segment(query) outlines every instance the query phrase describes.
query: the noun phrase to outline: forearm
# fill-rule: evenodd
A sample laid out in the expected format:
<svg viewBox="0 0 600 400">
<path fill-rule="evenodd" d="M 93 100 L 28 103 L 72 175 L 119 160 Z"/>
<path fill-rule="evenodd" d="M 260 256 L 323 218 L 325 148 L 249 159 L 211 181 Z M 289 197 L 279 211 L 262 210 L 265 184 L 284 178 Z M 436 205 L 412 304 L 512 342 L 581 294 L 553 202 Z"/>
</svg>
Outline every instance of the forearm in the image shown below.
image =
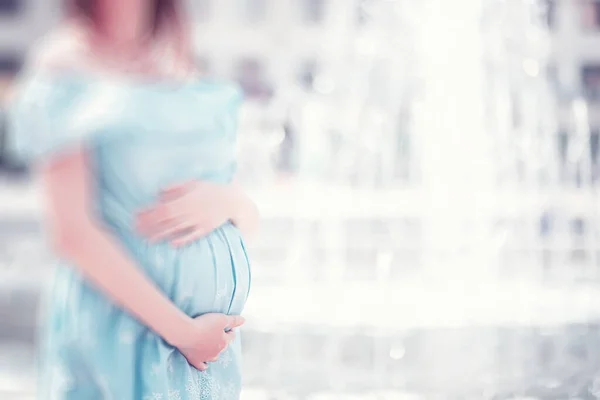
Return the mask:
<svg viewBox="0 0 600 400">
<path fill-rule="evenodd" d="M 105 232 L 101 228 L 91 225 L 83 227 L 79 224 L 77 231 L 71 230 L 74 234 L 66 235 L 59 247 L 59 254 L 73 263 L 82 273 L 86 278 L 116 304 L 132 315 L 172 345 L 176 346 L 190 319 L 172 303 L 150 280 L 119 247 L 117 243 Z"/>
<path fill-rule="evenodd" d="M 255 236 L 258 230 L 260 222 L 260 214 L 258 208 L 252 199 L 242 190 L 240 186 L 236 184 L 232 184 L 229 188 L 229 195 L 232 212 L 231 221 L 242 233 L 245 238 L 249 240 Z"/>
<path fill-rule="evenodd" d="M 83 149 L 55 157 L 40 165 L 40 175 L 44 188 L 49 228 L 55 249 L 60 256 L 72 262 L 90 282 L 94 285 L 110 300 L 138 319 L 168 342 L 177 346 L 189 320 L 150 280 L 118 244 L 93 215 L 95 197 L 94 190 L 94 180 L 88 159 L 87 151 Z"/>
</svg>

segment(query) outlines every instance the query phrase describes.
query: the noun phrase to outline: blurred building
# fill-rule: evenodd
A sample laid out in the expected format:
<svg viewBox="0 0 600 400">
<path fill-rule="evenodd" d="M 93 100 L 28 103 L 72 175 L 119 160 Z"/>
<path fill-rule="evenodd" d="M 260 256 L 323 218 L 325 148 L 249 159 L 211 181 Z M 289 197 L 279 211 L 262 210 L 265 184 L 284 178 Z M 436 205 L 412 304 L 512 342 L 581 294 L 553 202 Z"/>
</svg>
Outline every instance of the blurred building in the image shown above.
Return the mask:
<svg viewBox="0 0 600 400">
<path fill-rule="evenodd" d="M 312 88 L 316 77 L 334 60 L 327 39 L 331 33 L 345 32 L 350 36 L 359 32 L 365 21 L 365 13 L 361 6 L 362 0 L 234 0 L 227 2 L 212 0 L 196 0 L 186 2 L 196 22 L 195 39 L 199 54 L 199 60 L 212 72 L 236 77 L 253 96 L 272 95 L 276 87 L 294 82 L 308 89 Z M 596 50 L 600 42 L 600 2 L 593 0 L 566 1 L 562 0 L 545 0 L 548 4 L 548 23 L 553 33 L 555 61 L 547 73 L 566 98 L 585 91 L 587 98 L 595 102 L 600 97 L 600 53 Z M 12 74 L 18 69 L 29 46 L 58 20 L 60 13 L 60 0 L 0 0 L 0 75 Z"/>
<path fill-rule="evenodd" d="M 282 123 L 286 127 L 279 157 L 282 168 L 293 169 L 293 162 L 289 160 L 300 141 L 288 132 L 301 134 L 298 126 L 285 120 L 291 114 L 286 107 L 292 107 L 299 96 L 319 90 L 319 77 L 329 72 L 339 70 L 343 55 L 338 51 L 349 43 L 340 41 L 344 36 L 348 41 L 357 40 L 368 17 L 360 0 L 237 0 L 229 2 L 220 2 L 213 0 L 198 0 L 191 3 L 192 11 L 198 22 L 195 37 L 200 60 L 211 72 L 236 78 L 243 86 L 249 98 L 268 102 L 274 95 L 279 103 L 278 115 L 266 115 L 267 125 Z M 557 159 L 560 178 L 564 185 L 581 187 L 591 180 L 594 184 L 600 176 L 599 152 L 600 106 L 600 51 L 600 2 L 593 0 L 545 0 L 548 25 L 551 31 L 551 61 L 546 65 L 540 65 L 532 60 L 524 60 L 523 67 L 532 75 L 545 74 L 559 95 L 559 121 L 555 138 L 555 145 L 559 154 Z M 571 154 L 581 146 L 581 139 L 587 156 L 577 163 L 570 162 Z M 398 146 L 397 159 L 411 158 L 406 146 L 407 139 L 403 138 Z M 404 161 L 398 160 L 403 176 L 415 176 L 411 166 Z M 578 117 L 582 104 L 586 110 L 585 121 Z M 399 116 L 406 111 L 400 109 Z"/>
<path fill-rule="evenodd" d="M 196 43 L 201 54 L 208 67 L 214 71 L 223 72 L 238 79 L 251 96 L 265 97 L 272 94 L 276 86 L 288 87 L 297 84 L 307 89 L 311 89 L 316 77 L 336 54 L 330 53 L 327 40 L 332 30 L 351 33 L 360 25 L 360 0 L 236 0 L 228 2 L 221 2 L 213 0 L 199 0 L 189 3 L 198 22 L 196 33 Z"/>
<path fill-rule="evenodd" d="M 0 94 L 5 89 L 9 80 L 19 69 L 30 46 L 57 21 L 59 0 L 30 1 L 22 0 L 0 0 Z"/>
<path fill-rule="evenodd" d="M 599 163 L 600 97 L 600 17 L 600 2 L 595 0 L 566 1 L 562 0 L 549 0 L 548 5 L 548 24 L 553 35 L 552 62 L 547 73 L 559 96 L 560 110 L 558 133 L 557 137 L 560 154 L 562 181 L 584 187 L 589 180 L 595 183 L 600 176 Z M 585 148 L 585 156 L 578 165 L 570 162 L 582 143 Z"/>
<path fill-rule="evenodd" d="M 57 7 L 59 0 L 30 1 L 26 0 L 0 0 L 0 168 L 18 172 L 22 171 L 22 165 L 17 165 L 5 154 L 4 147 L 7 139 L 5 129 L 2 106 L 13 78 L 22 66 L 27 52 L 33 43 L 51 27 L 57 20 L 59 8 Z"/>
</svg>

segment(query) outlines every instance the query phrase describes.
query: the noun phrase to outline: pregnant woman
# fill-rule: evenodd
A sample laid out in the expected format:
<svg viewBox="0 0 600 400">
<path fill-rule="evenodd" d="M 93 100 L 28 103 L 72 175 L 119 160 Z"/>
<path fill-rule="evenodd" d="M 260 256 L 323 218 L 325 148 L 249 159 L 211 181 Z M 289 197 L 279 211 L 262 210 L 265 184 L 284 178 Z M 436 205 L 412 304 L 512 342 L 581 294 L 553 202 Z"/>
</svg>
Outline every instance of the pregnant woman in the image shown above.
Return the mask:
<svg viewBox="0 0 600 400">
<path fill-rule="evenodd" d="M 243 239 L 254 231 L 259 218 L 253 202 L 234 184 L 236 115 L 242 98 L 237 88 L 229 83 L 208 80 L 195 72 L 180 4 L 174 0 L 74 0 L 68 4 L 68 19 L 35 48 L 10 105 L 10 133 L 16 153 L 34 162 L 44 190 L 50 236 L 58 261 L 56 278 L 48 298 L 43 302 L 45 323 L 43 331 L 39 393 L 41 399 L 96 400 L 155 400 L 238 399 L 240 391 L 240 338 L 236 334 L 250 286 L 250 270 Z"/>
</svg>

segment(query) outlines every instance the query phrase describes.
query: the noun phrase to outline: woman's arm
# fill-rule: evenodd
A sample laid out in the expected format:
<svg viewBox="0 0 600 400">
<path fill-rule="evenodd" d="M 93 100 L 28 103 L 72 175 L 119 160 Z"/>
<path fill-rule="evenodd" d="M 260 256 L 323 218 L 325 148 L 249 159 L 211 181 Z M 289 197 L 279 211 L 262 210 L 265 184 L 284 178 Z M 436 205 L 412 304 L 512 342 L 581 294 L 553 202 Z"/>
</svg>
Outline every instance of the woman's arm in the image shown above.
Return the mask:
<svg viewBox="0 0 600 400">
<path fill-rule="evenodd" d="M 231 221 L 242 233 L 242 234 L 247 240 L 251 240 L 256 234 L 258 230 L 260 222 L 260 214 L 258 208 L 254 202 L 238 184 L 234 182 L 225 189 L 229 191 L 229 202 L 231 209 Z"/>
<path fill-rule="evenodd" d="M 175 246 L 182 246 L 192 242 L 208 234 L 228 221 L 237 226 L 246 240 L 250 239 L 257 231 L 259 223 L 259 213 L 255 204 L 237 184 L 225 184 L 195 180 L 175 185 L 165 189 L 160 194 L 159 201 L 153 206 L 139 212 L 137 220 L 137 228 L 139 233 L 153 241 L 168 240 Z"/>
<path fill-rule="evenodd" d="M 172 345 L 178 347 L 184 343 L 192 325 L 192 320 L 175 306 L 140 270 L 123 252 L 94 216 L 93 205 L 92 179 L 89 172 L 86 152 L 84 150 L 49 161 L 41 166 L 41 175 L 44 187 L 53 244 L 58 255 L 76 265 L 87 279 L 94 284 L 118 305 L 132 314 Z"/>
</svg>

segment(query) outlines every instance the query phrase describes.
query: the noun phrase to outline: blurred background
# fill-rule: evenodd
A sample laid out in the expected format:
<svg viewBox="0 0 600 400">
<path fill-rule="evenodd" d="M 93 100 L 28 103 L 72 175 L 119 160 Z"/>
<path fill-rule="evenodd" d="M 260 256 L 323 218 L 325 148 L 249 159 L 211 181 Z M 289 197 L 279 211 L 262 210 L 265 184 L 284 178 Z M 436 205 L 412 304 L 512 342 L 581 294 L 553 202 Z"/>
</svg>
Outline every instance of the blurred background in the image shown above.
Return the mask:
<svg viewBox="0 0 600 400">
<path fill-rule="evenodd" d="M 597 192 L 600 182 L 600 2 L 590 0 L 189 0 L 198 61 L 210 74 L 237 80 L 246 92 L 239 143 L 240 177 L 261 208 L 264 220 L 260 238 L 252 247 L 254 287 L 246 310 L 244 399 L 402 399 L 478 400 L 527 399 L 600 399 L 600 211 Z M 35 392 L 35 338 L 39 292 L 52 273 L 42 236 L 39 195 L 26 166 L 16 163 L 3 149 L 6 137 L 0 110 L 0 400 L 31 399 Z M 30 46 L 60 20 L 60 0 L 0 0 L 0 98 L 8 89 Z"/>
</svg>

